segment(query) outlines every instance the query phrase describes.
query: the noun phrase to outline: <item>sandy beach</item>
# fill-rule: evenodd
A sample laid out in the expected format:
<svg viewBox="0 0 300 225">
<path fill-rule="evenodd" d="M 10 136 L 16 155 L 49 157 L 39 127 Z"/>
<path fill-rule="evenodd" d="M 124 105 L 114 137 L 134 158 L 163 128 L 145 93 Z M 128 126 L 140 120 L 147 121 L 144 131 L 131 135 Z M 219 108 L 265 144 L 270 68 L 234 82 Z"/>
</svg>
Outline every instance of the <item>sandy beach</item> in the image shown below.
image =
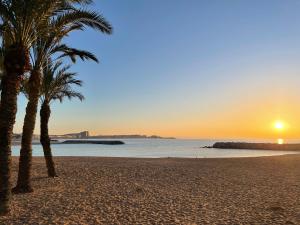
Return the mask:
<svg viewBox="0 0 300 225">
<path fill-rule="evenodd" d="M 300 224 L 300 155 L 253 158 L 219 159 L 142 159 L 120 158 L 85 158 L 67 157 L 55 158 L 59 177 L 54 179 L 47 179 L 43 158 L 34 158 L 33 171 L 33 181 L 34 193 L 23 195 L 13 195 L 11 215 L 0 218 L 0 224 L 162 224 Z M 18 158 L 13 158 L 13 179 L 15 184 Z"/>
</svg>

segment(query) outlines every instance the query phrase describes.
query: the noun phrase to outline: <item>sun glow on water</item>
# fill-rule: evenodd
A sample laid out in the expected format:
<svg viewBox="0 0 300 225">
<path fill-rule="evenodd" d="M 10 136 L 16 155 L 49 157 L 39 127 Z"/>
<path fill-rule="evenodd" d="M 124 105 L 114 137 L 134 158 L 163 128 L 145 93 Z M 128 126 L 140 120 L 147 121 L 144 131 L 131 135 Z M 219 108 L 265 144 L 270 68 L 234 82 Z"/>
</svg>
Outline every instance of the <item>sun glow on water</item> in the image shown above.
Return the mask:
<svg viewBox="0 0 300 225">
<path fill-rule="evenodd" d="M 281 145 L 284 144 L 284 140 L 283 139 L 279 139 L 278 138 L 277 143 Z"/>
</svg>

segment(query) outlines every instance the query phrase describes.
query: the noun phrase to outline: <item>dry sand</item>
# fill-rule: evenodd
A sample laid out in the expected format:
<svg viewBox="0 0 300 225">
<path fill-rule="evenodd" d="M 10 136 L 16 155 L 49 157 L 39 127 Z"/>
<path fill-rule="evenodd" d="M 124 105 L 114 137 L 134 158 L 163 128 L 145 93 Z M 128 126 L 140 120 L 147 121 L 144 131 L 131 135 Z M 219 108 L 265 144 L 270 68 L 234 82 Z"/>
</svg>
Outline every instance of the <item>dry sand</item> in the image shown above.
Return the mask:
<svg viewBox="0 0 300 225">
<path fill-rule="evenodd" d="M 55 158 L 60 178 L 52 179 L 47 179 L 43 158 L 34 158 L 33 175 L 33 185 L 35 192 L 30 194 L 13 196 L 11 215 L 0 218 L 0 224 L 115 224 L 300 224 L 300 155 L 292 155 L 288 156 L 229 159 L 143 159 L 109 158 Z M 13 174 L 15 183 L 17 168 L 17 158 L 14 158 Z"/>
</svg>

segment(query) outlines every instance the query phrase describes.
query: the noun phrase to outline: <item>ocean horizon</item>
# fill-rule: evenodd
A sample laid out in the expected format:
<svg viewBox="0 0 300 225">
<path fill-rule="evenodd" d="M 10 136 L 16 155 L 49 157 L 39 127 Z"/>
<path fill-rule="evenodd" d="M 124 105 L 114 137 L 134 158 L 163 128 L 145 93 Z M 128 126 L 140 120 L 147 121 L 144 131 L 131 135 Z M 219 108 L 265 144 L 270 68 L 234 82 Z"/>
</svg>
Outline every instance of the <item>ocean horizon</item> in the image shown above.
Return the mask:
<svg viewBox="0 0 300 225">
<path fill-rule="evenodd" d="M 275 141 L 271 139 L 213 139 L 144 139 L 138 138 L 140 139 L 117 139 L 124 142 L 124 145 L 112 145 L 86 144 L 52 144 L 53 156 L 64 156 L 97 157 L 118 157 L 141 158 L 165 158 L 169 157 L 182 158 L 225 158 L 248 157 L 253 157 L 272 156 L 290 154 L 297 154 L 297 152 L 289 151 L 252 150 L 221 149 L 202 148 L 206 146 L 211 146 L 218 141 L 264 142 L 271 143 Z M 44 155 L 41 144 L 37 144 L 33 145 L 33 156 L 40 157 Z M 20 150 L 20 145 L 14 145 L 12 148 L 12 156 L 19 156 Z M 290 140 L 286 143 L 296 143 L 300 140 Z M 102 139 L 92 139 L 95 140 L 104 140 Z"/>
</svg>

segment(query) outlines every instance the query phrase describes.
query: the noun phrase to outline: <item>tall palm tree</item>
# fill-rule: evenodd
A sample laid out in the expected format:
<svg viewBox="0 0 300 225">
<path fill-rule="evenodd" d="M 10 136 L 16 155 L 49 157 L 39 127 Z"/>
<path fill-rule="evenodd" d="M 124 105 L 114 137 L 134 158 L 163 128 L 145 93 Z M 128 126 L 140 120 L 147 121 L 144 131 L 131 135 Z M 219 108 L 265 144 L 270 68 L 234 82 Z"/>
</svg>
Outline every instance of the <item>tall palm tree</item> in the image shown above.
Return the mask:
<svg viewBox="0 0 300 225">
<path fill-rule="evenodd" d="M 21 145 L 18 180 L 15 188 L 13 189 L 14 193 L 24 193 L 33 191 L 30 180 L 30 176 L 32 160 L 32 139 L 35 125 L 41 79 L 41 71 L 51 56 L 52 55 L 59 51 L 64 53 L 60 56 L 70 56 L 73 61 L 75 56 L 80 56 L 82 59 L 89 58 L 97 61 L 96 57 L 87 52 L 74 49 L 60 43 L 62 39 L 70 34 L 73 30 L 82 30 L 86 27 L 91 27 L 109 35 L 111 33 L 112 29 L 109 23 L 100 15 L 95 12 L 79 8 L 80 9 L 75 8 L 72 4 L 74 1 L 68 1 L 69 3 L 60 8 L 61 13 L 56 12 L 56 16 L 46 19 L 40 29 L 47 27 L 48 31 L 42 36 L 35 41 L 33 48 L 33 69 L 32 69 L 28 84 L 28 103 L 26 109 L 26 114 L 24 120 L 22 140 Z M 78 2 L 85 3 L 89 3 L 92 1 L 75 1 L 77 4 Z"/>
<path fill-rule="evenodd" d="M 47 26 L 45 26 L 45 21 L 54 21 L 51 19 L 56 18 L 54 25 L 58 27 L 64 26 L 68 20 L 70 22 L 76 20 L 75 24 L 83 24 L 97 29 L 107 33 L 111 33 L 111 27 L 106 27 L 101 23 L 95 23 L 91 22 L 91 18 L 103 19 L 101 16 L 94 12 L 78 9 L 73 5 L 87 4 L 93 2 L 88 0 L 0 0 L 0 32 L 4 46 L 4 76 L 2 77 L 1 88 L 0 125 L 0 214 L 6 214 L 9 210 L 11 190 L 10 174 L 11 172 L 11 147 L 12 133 L 17 110 L 17 95 L 19 91 L 21 79 L 25 72 L 30 70 L 29 52 L 32 45 L 38 37 L 48 32 Z M 26 158 L 26 154 L 23 154 L 23 162 L 29 162 Z M 83 16 L 90 19 L 81 20 L 78 18 Z"/>
<path fill-rule="evenodd" d="M 4 45 L 4 74 L 1 83 L 1 95 L 0 118 L 0 215 L 3 215 L 9 212 L 11 189 L 10 175 L 11 171 L 11 143 L 13 130 L 17 109 L 17 95 L 19 91 L 21 79 L 24 73 L 30 69 L 29 56 L 29 49 L 39 34 L 36 28 L 39 27 L 46 17 L 53 13 L 53 7 L 49 7 L 51 0 L 0 0 L 0 32 L 2 37 L 2 41 Z"/>
<path fill-rule="evenodd" d="M 97 57 L 91 53 L 87 51 L 77 49 L 69 47 L 64 44 L 57 44 L 50 42 L 53 44 L 49 45 L 46 49 L 44 44 L 42 50 L 40 50 L 40 46 L 35 46 L 34 49 L 35 49 L 34 54 L 36 60 L 34 60 L 35 63 L 33 67 L 32 73 L 41 73 L 40 78 L 44 72 L 48 70 L 44 70 L 49 67 L 49 62 L 51 62 L 51 57 L 55 54 L 59 56 L 53 60 L 56 62 L 64 57 L 69 57 L 74 64 L 76 62 L 78 56 L 82 60 L 92 60 L 98 62 Z M 33 88 L 31 83 L 32 75 L 29 78 L 23 79 L 22 84 L 21 90 L 28 100 Z M 55 177 L 58 175 L 55 173 L 54 164 L 52 158 L 47 155 L 49 155 L 48 151 L 44 151 L 48 173 L 48 177 Z M 35 69 L 38 61 L 38 56 L 43 56 L 45 62 L 41 64 L 43 71 L 38 71 Z M 20 166 L 19 171 L 19 177 L 24 179 L 24 177 L 28 179 L 26 181 L 26 182 L 30 183 L 30 180 L 27 175 L 29 170 L 25 170 L 27 173 L 23 175 L 24 171 Z M 43 141 L 42 143 L 43 147 L 47 144 Z M 40 89 L 38 92 L 39 96 L 41 95 Z M 18 192 L 14 189 L 13 190 L 14 192 Z M 24 124 L 25 127 L 26 120 Z M 43 149 L 46 150 L 46 147 Z M 50 44 L 49 40 L 48 41 Z M 43 43 L 45 42 L 40 42 Z"/>
<path fill-rule="evenodd" d="M 76 73 L 72 73 L 68 72 L 69 66 L 64 67 L 60 68 L 62 64 L 61 62 L 58 62 L 54 64 L 49 64 L 44 70 L 44 75 L 42 83 L 41 95 L 40 124 L 40 140 L 43 147 L 44 155 L 48 171 L 48 175 L 51 175 L 52 177 L 56 176 L 56 172 L 51 149 L 49 133 L 48 129 L 48 125 L 51 113 L 50 103 L 58 99 L 61 102 L 66 98 L 70 99 L 77 98 L 82 101 L 85 97 L 80 93 L 75 91 L 72 86 L 81 86 L 83 81 L 76 79 Z"/>
</svg>

